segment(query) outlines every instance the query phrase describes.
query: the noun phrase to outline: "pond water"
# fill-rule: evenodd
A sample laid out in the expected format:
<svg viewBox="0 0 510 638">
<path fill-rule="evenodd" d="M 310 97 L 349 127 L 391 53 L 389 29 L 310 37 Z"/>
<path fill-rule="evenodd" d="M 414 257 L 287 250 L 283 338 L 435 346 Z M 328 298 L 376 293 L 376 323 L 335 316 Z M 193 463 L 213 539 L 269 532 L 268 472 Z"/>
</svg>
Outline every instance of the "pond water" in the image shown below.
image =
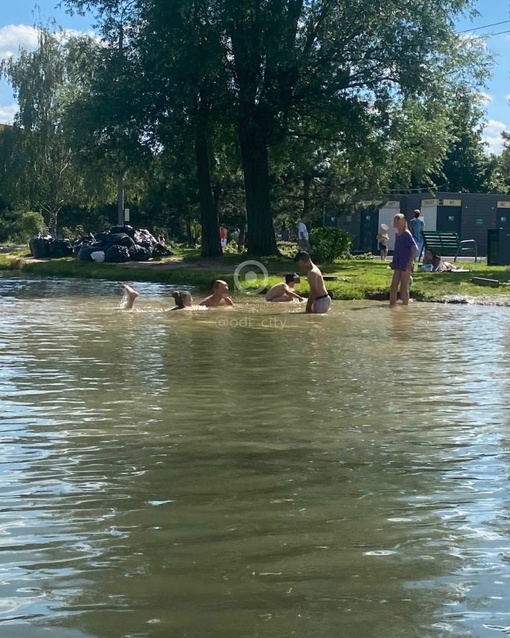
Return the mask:
<svg viewBox="0 0 510 638">
<path fill-rule="evenodd" d="M 328 638 L 486 637 L 510 634 L 510 418 L 508 394 L 510 375 L 510 308 L 419 304 L 391 309 L 379 303 L 334 303 L 329 316 L 306 316 L 298 305 L 268 304 L 246 297 L 235 309 L 169 313 L 171 287 L 137 284 L 142 294 L 133 312 L 120 311 L 121 285 L 105 282 L 0 278 L 0 378 L 2 455 L 0 469 L 0 635 L 9 638 L 168 638 L 281 638 L 286 636 Z"/>
</svg>

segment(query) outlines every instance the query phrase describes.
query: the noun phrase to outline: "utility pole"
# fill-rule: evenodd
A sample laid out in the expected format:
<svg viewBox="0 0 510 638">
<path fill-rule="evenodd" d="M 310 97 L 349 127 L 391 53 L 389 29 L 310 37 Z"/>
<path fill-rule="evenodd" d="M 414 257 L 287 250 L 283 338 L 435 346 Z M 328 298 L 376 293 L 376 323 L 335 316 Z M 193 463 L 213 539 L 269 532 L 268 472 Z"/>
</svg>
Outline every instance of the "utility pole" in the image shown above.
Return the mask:
<svg viewBox="0 0 510 638">
<path fill-rule="evenodd" d="M 119 226 L 124 226 L 125 222 L 124 217 L 124 184 L 123 175 L 122 171 L 119 171 L 117 177 L 117 198 L 118 218 L 117 222 Z"/>
<path fill-rule="evenodd" d="M 117 224 L 120 226 L 124 226 L 125 222 L 124 217 L 124 171 L 120 166 L 117 175 L 117 203 L 118 217 Z M 123 22 L 124 16 L 123 11 L 121 14 L 119 30 L 119 44 L 118 42 L 119 60 L 123 54 L 123 45 L 124 27 Z"/>
</svg>

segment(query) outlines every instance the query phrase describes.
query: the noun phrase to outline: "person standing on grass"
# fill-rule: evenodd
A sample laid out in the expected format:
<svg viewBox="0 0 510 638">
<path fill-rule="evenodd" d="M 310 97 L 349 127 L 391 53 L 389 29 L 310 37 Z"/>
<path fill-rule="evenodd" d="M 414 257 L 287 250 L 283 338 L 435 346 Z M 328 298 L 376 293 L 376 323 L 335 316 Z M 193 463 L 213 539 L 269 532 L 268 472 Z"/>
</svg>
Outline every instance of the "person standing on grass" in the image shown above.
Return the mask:
<svg viewBox="0 0 510 638">
<path fill-rule="evenodd" d="M 219 230 L 220 234 L 220 241 L 222 250 L 223 250 L 227 247 L 228 233 L 227 229 L 222 223 Z"/>
<path fill-rule="evenodd" d="M 422 232 L 425 226 L 423 218 L 421 216 L 421 212 L 419 209 L 415 209 L 413 213 L 414 217 L 410 222 L 410 230 L 414 240 L 417 246 L 417 261 L 420 259 L 422 254 L 424 243 Z"/>
<path fill-rule="evenodd" d="M 389 227 L 385 224 L 381 224 L 379 228 L 379 232 L 376 237 L 378 244 L 378 248 L 380 252 L 381 261 L 385 261 L 388 254 L 388 249 L 389 237 L 388 233 Z"/>
<path fill-rule="evenodd" d="M 394 216 L 393 225 L 396 230 L 395 246 L 393 253 L 393 257 L 390 267 L 393 271 L 393 275 L 390 290 L 390 306 L 396 305 L 398 290 L 400 289 L 401 300 L 404 305 L 408 305 L 409 301 L 409 289 L 411 276 L 418 248 L 410 231 L 408 230 L 407 221 L 404 215 L 400 213 Z"/>
<path fill-rule="evenodd" d="M 309 239 L 309 234 L 307 224 L 309 220 L 309 216 L 307 214 L 303 214 L 299 223 L 298 228 L 298 237 L 297 242 L 299 247 L 302 251 L 309 252 L 310 248 Z"/>
</svg>

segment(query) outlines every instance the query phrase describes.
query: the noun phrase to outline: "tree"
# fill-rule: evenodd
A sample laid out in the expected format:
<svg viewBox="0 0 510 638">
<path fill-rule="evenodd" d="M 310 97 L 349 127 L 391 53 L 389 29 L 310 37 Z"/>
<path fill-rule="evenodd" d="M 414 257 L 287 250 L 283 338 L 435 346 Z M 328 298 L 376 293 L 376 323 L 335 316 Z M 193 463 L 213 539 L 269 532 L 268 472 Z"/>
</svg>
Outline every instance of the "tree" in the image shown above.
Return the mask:
<svg viewBox="0 0 510 638">
<path fill-rule="evenodd" d="M 89 73 L 84 74 L 67 94 L 63 118 L 65 126 L 89 191 L 93 188 L 104 195 L 106 190 L 111 197 L 115 186 L 117 190 L 118 223 L 124 223 L 124 200 L 125 182 L 128 177 L 132 187 L 139 183 L 152 158 L 151 141 L 138 115 L 145 111 L 146 104 L 144 90 L 138 86 L 142 75 L 137 59 L 129 44 L 122 14 L 117 22 L 111 23 L 118 37 L 114 45 L 96 44 L 89 52 Z"/>
<path fill-rule="evenodd" d="M 182 78 L 198 104 L 207 105 L 207 141 L 211 140 L 210 106 L 218 97 L 220 105 L 233 104 L 244 177 L 249 233 L 249 252 L 260 255 L 276 252 L 273 224 L 272 188 L 274 183 L 274 158 L 290 135 L 308 134 L 316 136 L 318 155 L 326 145 L 330 151 L 329 163 L 342 174 L 354 175 L 361 185 L 371 180 L 381 185 L 393 174 L 401 184 L 438 171 L 451 135 L 447 125 L 449 96 L 458 86 L 480 83 L 487 66 L 482 44 L 476 39 L 468 41 L 454 34 L 454 17 L 471 6 L 470 0 L 333 0 L 214 0 L 197 4 L 200 21 L 186 20 L 193 26 L 179 44 L 179 61 L 189 58 L 188 74 L 201 80 L 194 83 Z M 193 10 L 193 1 L 177 0 L 165 4 L 162 0 L 134 0 L 129 4 L 132 28 L 144 30 L 143 10 L 169 5 L 182 11 Z M 66 5 L 103 12 L 102 24 L 107 28 L 110 13 L 127 4 L 113 0 L 66 0 Z M 159 84 L 173 94 L 173 74 L 180 64 L 170 59 L 175 47 L 167 49 L 169 62 Z M 166 20 L 150 21 L 150 33 L 155 39 L 169 32 Z M 183 101 L 182 111 L 191 120 L 191 101 Z M 200 88 L 213 89 L 214 101 L 208 92 L 203 103 Z M 213 68 L 212 83 L 202 82 Z M 431 139 L 434 143 L 433 154 L 425 149 Z M 403 167 L 396 162 L 397 157 L 405 160 Z M 408 157 L 403 157 L 401 149 L 405 147 Z"/>
<path fill-rule="evenodd" d="M 450 105 L 450 142 L 439 175 L 431 177 L 437 186 L 445 185 L 440 189 L 456 192 L 487 192 L 489 185 L 489 159 L 485 152 L 485 144 L 482 140 L 484 111 L 481 107 L 479 94 L 468 87 L 460 87 L 453 93 Z"/>
<path fill-rule="evenodd" d="M 212 257 L 221 255 L 217 203 L 213 194 L 212 178 L 214 163 L 213 143 L 215 123 L 223 117 L 223 111 L 228 108 L 223 99 L 225 79 L 221 64 L 222 50 L 218 37 L 212 37 L 214 29 L 207 5 L 196 0 L 175 0 L 170 3 L 160 0 L 155 0 L 140 9 L 141 28 L 135 43 L 146 73 L 145 91 L 151 96 L 150 121 L 148 125 L 158 142 L 165 148 L 171 148 L 178 140 L 187 142 L 194 151 L 196 179 L 202 232 L 201 255 Z"/>
<path fill-rule="evenodd" d="M 394 126 L 390 112 L 401 110 L 407 103 L 433 99 L 439 104 L 458 69 L 476 70 L 473 52 L 462 48 L 452 29 L 452 18 L 461 9 L 469 6 L 468 0 L 429 0 L 392 0 L 382 3 L 378 0 L 317 0 L 313 3 L 302 0 L 226 0 L 221 3 L 233 70 L 233 93 L 238 109 L 239 137 L 244 169 L 251 252 L 262 254 L 274 251 L 269 174 L 269 149 L 274 148 L 288 135 L 291 125 L 297 127 L 310 117 L 318 122 L 334 117 L 337 121 L 335 136 L 339 141 L 338 153 L 351 156 L 364 145 L 375 148 L 378 144 L 366 144 L 368 139 L 389 138 Z"/>
<path fill-rule="evenodd" d="M 113 46 L 113 34 L 121 16 L 130 15 L 130 28 L 125 50 L 125 57 L 136 61 L 141 65 L 139 73 L 124 73 L 132 96 L 135 92 L 138 78 L 138 94 L 144 96 L 143 104 L 124 103 L 129 109 L 130 115 L 144 132 L 155 156 L 183 142 L 194 149 L 196 186 L 198 193 L 202 231 L 202 256 L 221 256 L 217 205 L 213 194 L 211 170 L 212 121 L 221 111 L 216 88 L 219 82 L 217 70 L 222 68 L 217 61 L 222 52 L 217 39 L 208 37 L 210 27 L 207 8 L 203 3 L 192 0 L 176 0 L 170 3 L 158 0 L 151 2 L 113 2 L 106 0 L 101 2 L 67 2 L 81 10 L 93 4 L 100 10 L 102 31 Z M 126 121 L 116 116 L 115 121 Z"/>
<path fill-rule="evenodd" d="M 9 161 L 4 159 L 4 175 L 13 203 L 20 207 L 42 210 L 51 231 L 56 235 L 59 211 L 65 203 L 79 202 L 83 195 L 82 182 L 76 173 L 73 161 L 73 153 L 62 124 L 62 104 L 61 95 L 69 81 L 73 59 L 69 55 L 69 44 L 62 31 L 53 33 L 41 26 L 38 31 L 38 47 L 33 53 L 22 49 L 19 59 L 12 57 L 3 61 L 1 71 L 11 84 L 18 100 L 19 110 L 15 118 L 13 127 L 3 142 L 13 148 L 14 154 Z"/>
<path fill-rule="evenodd" d="M 497 161 L 497 166 L 494 172 L 499 192 L 503 192 L 507 193 L 510 192 L 510 132 L 506 131 L 501 134 L 504 140 L 504 147 L 502 152 Z"/>
</svg>

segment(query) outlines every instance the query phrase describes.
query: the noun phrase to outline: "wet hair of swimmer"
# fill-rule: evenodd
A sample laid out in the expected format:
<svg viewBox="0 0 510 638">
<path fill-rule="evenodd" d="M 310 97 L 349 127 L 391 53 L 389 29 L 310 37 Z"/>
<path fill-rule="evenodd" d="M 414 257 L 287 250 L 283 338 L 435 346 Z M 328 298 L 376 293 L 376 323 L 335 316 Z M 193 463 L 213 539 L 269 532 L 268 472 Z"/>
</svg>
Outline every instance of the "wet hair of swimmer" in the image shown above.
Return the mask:
<svg viewBox="0 0 510 638">
<path fill-rule="evenodd" d="M 288 284 L 292 282 L 296 282 L 296 283 L 300 281 L 300 277 L 295 273 L 290 273 L 285 275 L 285 283 Z"/>
<path fill-rule="evenodd" d="M 186 307 L 186 302 L 189 302 L 191 299 L 191 294 L 187 291 L 176 291 L 172 293 L 172 295 L 176 304 L 176 309 L 182 309 Z"/>
</svg>

